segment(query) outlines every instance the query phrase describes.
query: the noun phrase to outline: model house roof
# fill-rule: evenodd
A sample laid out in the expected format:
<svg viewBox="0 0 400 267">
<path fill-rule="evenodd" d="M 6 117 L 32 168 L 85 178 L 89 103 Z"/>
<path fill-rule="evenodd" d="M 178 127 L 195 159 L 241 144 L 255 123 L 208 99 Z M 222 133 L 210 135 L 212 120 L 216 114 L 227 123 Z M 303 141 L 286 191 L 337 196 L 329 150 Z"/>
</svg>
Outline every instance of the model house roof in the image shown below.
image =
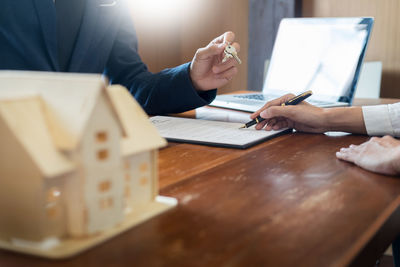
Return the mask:
<svg viewBox="0 0 400 267">
<path fill-rule="evenodd" d="M 22 147 L 24 147 L 30 157 L 36 164 L 44 177 L 55 177 L 73 171 L 75 167 L 74 163 L 65 156 L 57 149 L 52 141 L 45 118 L 43 102 L 39 96 L 31 96 L 24 98 L 4 100 L 0 100 L 0 120 L 3 120 L 6 125 L 8 125 L 8 129 L 3 129 L 2 133 L 5 134 L 7 132 L 15 137 Z"/>
<path fill-rule="evenodd" d="M 121 148 L 123 155 L 127 155 L 164 146 L 167 142 L 160 137 L 155 127 L 149 122 L 148 117 L 126 89 L 120 86 L 113 86 L 106 90 L 107 82 L 100 75 L 86 74 L 61 74 L 40 72 L 0 71 L 0 112 L 14 134 L 22 143 L 27 142 L 27 148 L 32 149 L 30 152 L 44 172 L 49 175 L 68 170 L 70 165 L 68 161 L 60 152 L 65 151 L 73 151 L 78 146 L 100 96 L 107 97 L 124 135 L 121 139 Z M 40 148 L 41 143 L 34 144 L 31 132 L 37 130 L 37 139 L 42 140 L 48 150 L 42 152 Z M 55 166 L 64 166 L 56 170 L 50 170 L 49 157 L 54 154 L 54 160 L 60 161 L 67 160 L 61 164 L 55 164 Z M 40 153 L 49 153 L 44 156 Z"/>
<path fill-rule="evenodd" d="M 41 72 L 28 72 L 2 71 L 0 74 L 0 99 L 18 98 L 25 95 L 40 95 L 46 104 L 46 112 L 47 120 L 51 127 L 53 139 L 58 148 L 67 150 L 71 150 L 75 149 L 81 139 L 84 130 L 99 95 L 104 87 L 104 82 L 99 75 L 68 74 L 64 74 Z"/>
<path fill-rule="evenodd" d="M 131 96 L 129 92 L 122 86 L 115 85 L 109 87 L 106 89 L 114 108 L 121 123 L 124 132 L 127 136 L 123 140 L 122 151 L 123 155 L 127 155 L 141 152 L 150 149 L 155 149 L 166 145 L 167 144 L 164 138 L 159 135 L 158 131 L 152 123 L 150 123 L 147 115 L 136 101 Z"/>
</svg>

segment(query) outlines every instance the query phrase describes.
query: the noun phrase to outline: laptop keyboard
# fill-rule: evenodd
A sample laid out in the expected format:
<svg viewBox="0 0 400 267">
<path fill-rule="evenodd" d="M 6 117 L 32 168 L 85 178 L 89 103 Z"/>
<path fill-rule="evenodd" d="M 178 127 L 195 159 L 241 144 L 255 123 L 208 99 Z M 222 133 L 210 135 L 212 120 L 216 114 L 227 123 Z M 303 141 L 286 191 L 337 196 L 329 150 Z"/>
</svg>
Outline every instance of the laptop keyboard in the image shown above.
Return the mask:
<svg viewBox="0 0 400 267">
<path fill-rule="evenodd" d="M 253 94 L 251 95 L 234 95 L 234 97 L 242 99 L 251 100 L 255 100 L 266 101 L 267 99 L 267 98 L 265 98 L 263 94 Z M 268 98 L 268 100 L 269 99 L 271 98 Z"/>
<path fill-rule="evenodd" d="M 318 100 L 307 100 L 309 101 L 305 100 L 308 102 L 313 105 L 320 106 L 331 105 L 332 103 L 336 103 L 334 102 L 330 102 Z"/>
<path fill-rule="evenodd" d="M 262 94 L 252 94 L 250 95 L 234 95 L 235 99 L 236 98 L 247 100 L 253 100 L 266 102 L 267 101 L 272 100 L 279 97 L 280 96 L 273 96 L 273 95 L 266 97 Z M 308 100 L 306 101 L 314 105 L 320 106 L 329 105 L 333 103 L 333 102 L 322 101 L 320 100 Z"/>
</svg>

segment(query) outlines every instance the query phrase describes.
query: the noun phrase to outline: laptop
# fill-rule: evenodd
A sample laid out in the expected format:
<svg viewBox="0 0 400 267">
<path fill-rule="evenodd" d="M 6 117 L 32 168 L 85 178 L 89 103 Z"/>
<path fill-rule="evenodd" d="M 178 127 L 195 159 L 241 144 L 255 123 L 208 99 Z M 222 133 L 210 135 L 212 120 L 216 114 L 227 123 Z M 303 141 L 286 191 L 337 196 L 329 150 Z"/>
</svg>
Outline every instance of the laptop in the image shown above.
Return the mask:
<svg viewBox="0 0 400 267">
<path fill-rule="evenodd" d="M 311 89 L 314 94 L 306 101 L 320 107 L 334 107 L 351 105 L 373 25 L 373 18 L 363 17 L 354 18 L 287 18 L 282 20 L 279 27 L 267 73 L 261 93 L 218 95 L 210 105 L 218 107 L 254 112 L 261 108 L 266 102 L 279 97 L 288 93 L 298 94 Z"/>
</svg>

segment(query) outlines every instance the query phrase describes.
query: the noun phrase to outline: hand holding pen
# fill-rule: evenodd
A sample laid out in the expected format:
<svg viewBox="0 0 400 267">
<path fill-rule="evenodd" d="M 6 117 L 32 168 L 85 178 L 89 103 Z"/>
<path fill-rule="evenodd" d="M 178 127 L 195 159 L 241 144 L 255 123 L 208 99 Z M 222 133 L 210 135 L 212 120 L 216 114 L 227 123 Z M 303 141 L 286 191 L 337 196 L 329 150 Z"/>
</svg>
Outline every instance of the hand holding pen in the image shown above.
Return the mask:
<svg viewBox="0 0 400 267">
<path fill-rule="evenodd" d="M 285 106 L 296 105 L 300 103 L 304 100 L 312 95 L 312 91 L 307 91 L 303 93 L 293 97 L 293 95 L 287 95 L 269 102 L 262 108 L 258 111 L 252 114 L 252 116 L 253 120 L 248 122 L 243 126 L 240 128 L 248 128 L 256 124 L 258 124 L 256 128 L 259 129 L 263 128 L 267 122 L 265 116 L 262 115 L 264 114 L 265 115 L 266 111 L 269 107 L 276 106 L 280 104 L 280 106 Z M 271 130 L 274 125 L 275 123 L 276 125 L 276 119 L 272 118 L 269 118 L 268 125 L 271 129 L 266 128 L 268 129 L 266 130 Z M 274 130 L 277 130 L 277 128 L 284 128 L 282 127 L 274 127 Z M 273 126 L 270 125 L 273 124 Z M 284 100 L 286 101 L 281 101 Z M 259 126 L 262 125 L 261 127 Z"/>
</svg>

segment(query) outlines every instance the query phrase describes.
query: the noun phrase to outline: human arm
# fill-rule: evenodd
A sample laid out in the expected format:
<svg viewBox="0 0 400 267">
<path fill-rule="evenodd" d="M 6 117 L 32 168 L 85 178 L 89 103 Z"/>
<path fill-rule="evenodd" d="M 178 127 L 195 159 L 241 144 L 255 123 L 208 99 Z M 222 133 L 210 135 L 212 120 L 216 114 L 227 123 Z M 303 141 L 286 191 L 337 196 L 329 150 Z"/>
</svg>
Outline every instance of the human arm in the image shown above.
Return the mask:
<svg viewBox="0 0 400 267">
<path fill-rule="evenodd" d="M 255 118 L 259 115 L 265 119 L 264 121 L 256 125 L 256 129 L 275 130 L 288 127 L 305 132 L 322 133 L 328 131 L 346 131 L 354 133 L 366 133 L 361 106 L 359 107 L 321 108 L 312 105 L 304 101 L 297 105 L 280 106 L 282 104 L 295 96 L 292 94 L 288 94 L 279 98 L 266 103 L 261 109 L 251 115 L 251 119 Z"/>
<path fill-rule="evenodd" d="M 368 135 L 373 136 L 378 136 L 389 135 L 393 136 L 400 137 L 400 102 L 398 103 L 385 105 L 367 106 L 362 107 L 363 111 L 363 115 Z"/>
<path fill-rule="evenodd" d="M 381 138 L 375 137 L 372 138 L 368 141 L 360 145 L 351 145 L 351 147 L 339 149 L 341 150 L 335 154 L 340 159 L 351 162 L 367 170 L 388 175 L 400 175 L 400 141 L 390 136 L 386 136 Z"/>
<path fill-rule="evenodd" d="M 231 33 L 227 33 L 206 47 L 198 50 L 192 62 L 174 68 L 166 69 L 158 73 L 152 73 L 148 71 L 147 67 L 140 58 L 137 51 L 137 40 L 132 21 L 129 12 L 121 10 L 122 19 L 106 66 L 105 73 L 109 78 L 112 84 L 121 84 L 128 88 L 131 93 L 142 106 L 148 114 L 154 114 L 177 113 L 196 108 L 210 103 L 216 97 L 216 90 L 214 89 L 227 83 L 233 76 L 237 72 L 234 61 L 230 60 L 222 64 L 220 62 L 225 44 L 219 42 L 233 42 L 234 35 Z M 232 44 L 238 47 L 238 44 Z"/>
<path fill-rule="evenodd" d="M 365 106 L 362 108 L 364 121 L 368 135 L 381 135 L 390 134 L 381 138 L 375 137 L 360 145 L 352 145 L 347 148 L 343 148 L 335 155 L 340 159 L 351 162 L 363 168 L 371 171 L 388 175 L 400 175 L 400 141 L 388 135 L 400 137 L 400 103 L 395 104 L 372 106 Z"/>
<path fill-rule="evenodd" d="M 396 136 L 400 136 L 400 103 L 389 105 L 370 106 L 362 107 L 328 108 L 326 109 L 316 107 L 304 102 L 296 106 L 280 106 L 280 104 L 285 102 L 295 95 L 289 94 L 269 102 L 260 110 L 251 115 L 251 119 L 259 115 L 267 119 L 256 126 L 256 128 L 261 130 L 264 126 L 266 130 L 275 130 L 286 127 L 294 128 L 300 131 L 309 132 L 320 133 L 328 131 L 343 131 L 373 135 L 377 135 L 390 134 Z M 372 138 L 368 141 L 358 146 L 352 145 L 348 148 L 343 148 L 336 154 L 339 159 L 345 160 L 371 171 L 391 175 L 400 174 L 400 141 L 389 136 L 381 138 Z"/>
</svg>

